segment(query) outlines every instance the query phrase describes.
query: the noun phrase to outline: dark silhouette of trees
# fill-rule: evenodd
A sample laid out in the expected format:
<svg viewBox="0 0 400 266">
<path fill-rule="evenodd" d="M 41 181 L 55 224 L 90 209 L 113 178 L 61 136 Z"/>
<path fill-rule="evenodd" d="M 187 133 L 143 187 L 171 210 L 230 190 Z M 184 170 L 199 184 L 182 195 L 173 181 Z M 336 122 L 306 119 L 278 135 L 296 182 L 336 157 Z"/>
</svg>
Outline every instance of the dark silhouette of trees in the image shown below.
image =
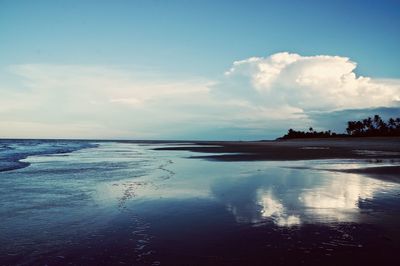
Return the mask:
<svg viewBox="0 0 400 266">
<path fill-rule="evenodd" d="M 373 118 L 369 117 L 365 119 L 358 121 L 348 121 L 346 130 L 347 134 L 338 134 L 329 130 L 325 131 L 317 132 L 311 126 L 308 132 L 300 131 L 289 129 L 287 134 L 278 139 L 310 138 L 319 138 L 342 137 L 366 137 L 389 136 L 400 136 L 400 118 L 390 118 L 386 123 L 379 115 L 375 115 Z"/>
<path fill-rule="evenodd" d="M 379 115 L 375 115 L 373 118 L 369 117 L 360 121 L 349 121 L 348 126 L 346 130 L 349 136 L 354 136 L 360 137 L 369 136 L 400 136 L 400 118 L 390 118 L 386 123 Z"/>
<path fill-rule="evenodd" d="M 308 132 L 300 131 L 296 131 L 292 129 L 289 129 L 287 134 L 280 138 L 281 139 L 285 139 L 304 138 L 325 138 L 334 137 L 349 136 L 345 134 L 338 134 L 329 130 L 327 131 L 319 131 L 321 132 L 314 131 L 311 127 L 310 130 Z"/>
</svg>

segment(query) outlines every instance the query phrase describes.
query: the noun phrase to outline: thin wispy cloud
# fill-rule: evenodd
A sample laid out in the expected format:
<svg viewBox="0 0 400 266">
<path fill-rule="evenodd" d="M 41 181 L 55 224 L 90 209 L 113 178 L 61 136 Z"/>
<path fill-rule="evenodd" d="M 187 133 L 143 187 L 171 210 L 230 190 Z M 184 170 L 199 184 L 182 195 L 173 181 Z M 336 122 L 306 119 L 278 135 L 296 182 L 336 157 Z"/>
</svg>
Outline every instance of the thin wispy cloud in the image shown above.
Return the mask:
<svg viewBox="0 0 400 266">
<path fill-rule="evenodd" d="M 318 127 L 315 111 L 327 112 L 340 110 L 388 106 L 399 106 L 400 81 L 395 79 L 383 80 L 355 75 L 356 63 L 345 57 L 323 55 L 313 56 L 302 56 L 298 54 L 283 52 L 264 57 L 254 57 L 234 62 L 221 78 L 213 80 L 198 76 L 193 76 L 184 78 L 157 72 L 153 70 L 124 66 L 86 65 L 32 64 L 13 65 L 6 68 L 2 75 L 10 78 L 0 82 L 0 114 L 8 119 L 3 119 L 2 126 L 7 129 L 1 133 L 6 137 L 16 136 L 13 132 L 19 132 L 17 136 L 93 138 L 102 136 L 94 132 L 102 131 L 103 136 L 121 138 L 172 138 L 176 137 L 193 138 L 206 135 L 211 138 L 222 138 L 227 134 L 256 138 L 268 132 L 276 137 L 290 127 L 299 127 L 312 124 Z M 19 82 L 6 83 L 13 78 Z"/>
<path fill-rule="evenodd" d="M 8 137 L 13 136 L 13 128 L 20 133 L 21 125 L 26 123 L 25 134 L 37 137 L 98 137 L 98 128 L 102 128 L 102 132 L 107 136 L 130 138 L 160 138 L 162 134 L 176 130 L 176 127 L 167 128 L 168 123 L 179 124 L 192 120 L 200 115 L 200 111 L 195 112 L 189 108 L 197 109 L 199 104 L 203 106 L 207 101 L 210 81 L 199 77 L 180 78 L 174 79 L 156 72 L 147 70 L 138 70 L 133 67 L 124 67 L 88 65 L 25 64 L 9 66 L 6 70 L 8 76 L 16 76 L 19 82 L 10 86 L 4 82 L 0 82 L 0 112 L 3 117 L 7 117 L 7 130 L 1 133 Z M 68 126 L 62 127 L 60 123 L 76 125 L 68 130 Z M 76 130 L 78 124 L 86 130 Z"/>
</svg>

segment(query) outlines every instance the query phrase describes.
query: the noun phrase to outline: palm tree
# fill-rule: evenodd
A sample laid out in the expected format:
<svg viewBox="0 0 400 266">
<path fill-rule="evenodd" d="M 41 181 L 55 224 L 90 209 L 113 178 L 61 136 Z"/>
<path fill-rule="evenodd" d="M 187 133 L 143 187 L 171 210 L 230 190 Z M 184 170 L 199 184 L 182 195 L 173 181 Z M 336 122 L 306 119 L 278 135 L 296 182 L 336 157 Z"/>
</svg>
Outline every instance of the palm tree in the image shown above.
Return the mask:
<svg viewBox="0 0 400 266">
<path fill-rule="evenodd" d="M 357 135 L 362 135 L 364 126 L 362 122 L 361 121 L 357 121 L 355 125 L 355 130 Z"/>
<path fill-rule="evenodd" d="M 355 129 L 355 121 L 348 121 L 347 125 L 348 123 L 348 125 L 346 129 L 346 130 L 349 135 L 353 135 L 353 133 Z"/>
<path fill-rule="evenodd" d="M 388 126 L 390 130 L 396 129 L 395 128 L 396 124 L 394 119 L 392 118 L 391 117 L 388 121 Z"/>
<path fill-rule="evenodd" d="M 382 121 L 381 117 L 378 115 L 374 115 L 373 121 L 373 125 L 376 130 L 380 130 L 380 128 Z"/>
<path fill-rule="evenodd" d="M 396 129 L 398 129 L 399 131 L 400 127 L 400 118 L 396 118 L 395 123 L 396 121 Z"/>
</svg>

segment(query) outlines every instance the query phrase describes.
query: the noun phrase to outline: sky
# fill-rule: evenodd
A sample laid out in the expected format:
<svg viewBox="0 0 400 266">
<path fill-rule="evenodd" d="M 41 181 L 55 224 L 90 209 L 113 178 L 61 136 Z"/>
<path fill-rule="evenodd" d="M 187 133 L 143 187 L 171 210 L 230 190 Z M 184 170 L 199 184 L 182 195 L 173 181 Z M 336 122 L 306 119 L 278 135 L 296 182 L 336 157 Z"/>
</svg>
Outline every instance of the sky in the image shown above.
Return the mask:
<svg viewBox="0 0 400 266">
<path fill-rule="evenodd" d="M 346 121 L 379 114 L 385 117 L 400 117 L 400 1 L 328 1 L 183 1 L 153 0 L 141 1 L 39 0 L 35 1 L 13 0 L 0 0 L 0 138 L 83 138 L 116 139 L 189 139 L 242 140 L 273 139 L 283 134 L 290 128 L 304 130 L 311 126 L 318 130 L 344 131 Z"/>
</svg>

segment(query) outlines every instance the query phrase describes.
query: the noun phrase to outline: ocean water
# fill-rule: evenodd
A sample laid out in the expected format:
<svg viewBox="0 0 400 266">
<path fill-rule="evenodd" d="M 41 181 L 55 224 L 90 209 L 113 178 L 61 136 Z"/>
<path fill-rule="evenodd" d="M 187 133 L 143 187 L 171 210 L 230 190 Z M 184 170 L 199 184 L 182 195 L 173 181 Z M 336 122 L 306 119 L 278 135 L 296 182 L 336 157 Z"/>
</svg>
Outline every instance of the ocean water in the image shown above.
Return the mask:
<svg viewBox="0 0 400 266">
<path fill-rule="evenodd" d="M 0 265 L 260 265 L 271 264 L 312 265 L 350 263 L 389 262 L 396 258 L 400 245 L 400 184 L 377 179 L 362 175 L 315 169 L 334 169 L 368 167 L 370 162 L 354 160 L 326 160 L 283 162 L 227 162 L 211 161 L 189 158 L 195 154 L 185 151 L 157 151 L 153 148 L 174 144 L 150 143 L 78 141 L 0 140 Z"/>
</svg>

